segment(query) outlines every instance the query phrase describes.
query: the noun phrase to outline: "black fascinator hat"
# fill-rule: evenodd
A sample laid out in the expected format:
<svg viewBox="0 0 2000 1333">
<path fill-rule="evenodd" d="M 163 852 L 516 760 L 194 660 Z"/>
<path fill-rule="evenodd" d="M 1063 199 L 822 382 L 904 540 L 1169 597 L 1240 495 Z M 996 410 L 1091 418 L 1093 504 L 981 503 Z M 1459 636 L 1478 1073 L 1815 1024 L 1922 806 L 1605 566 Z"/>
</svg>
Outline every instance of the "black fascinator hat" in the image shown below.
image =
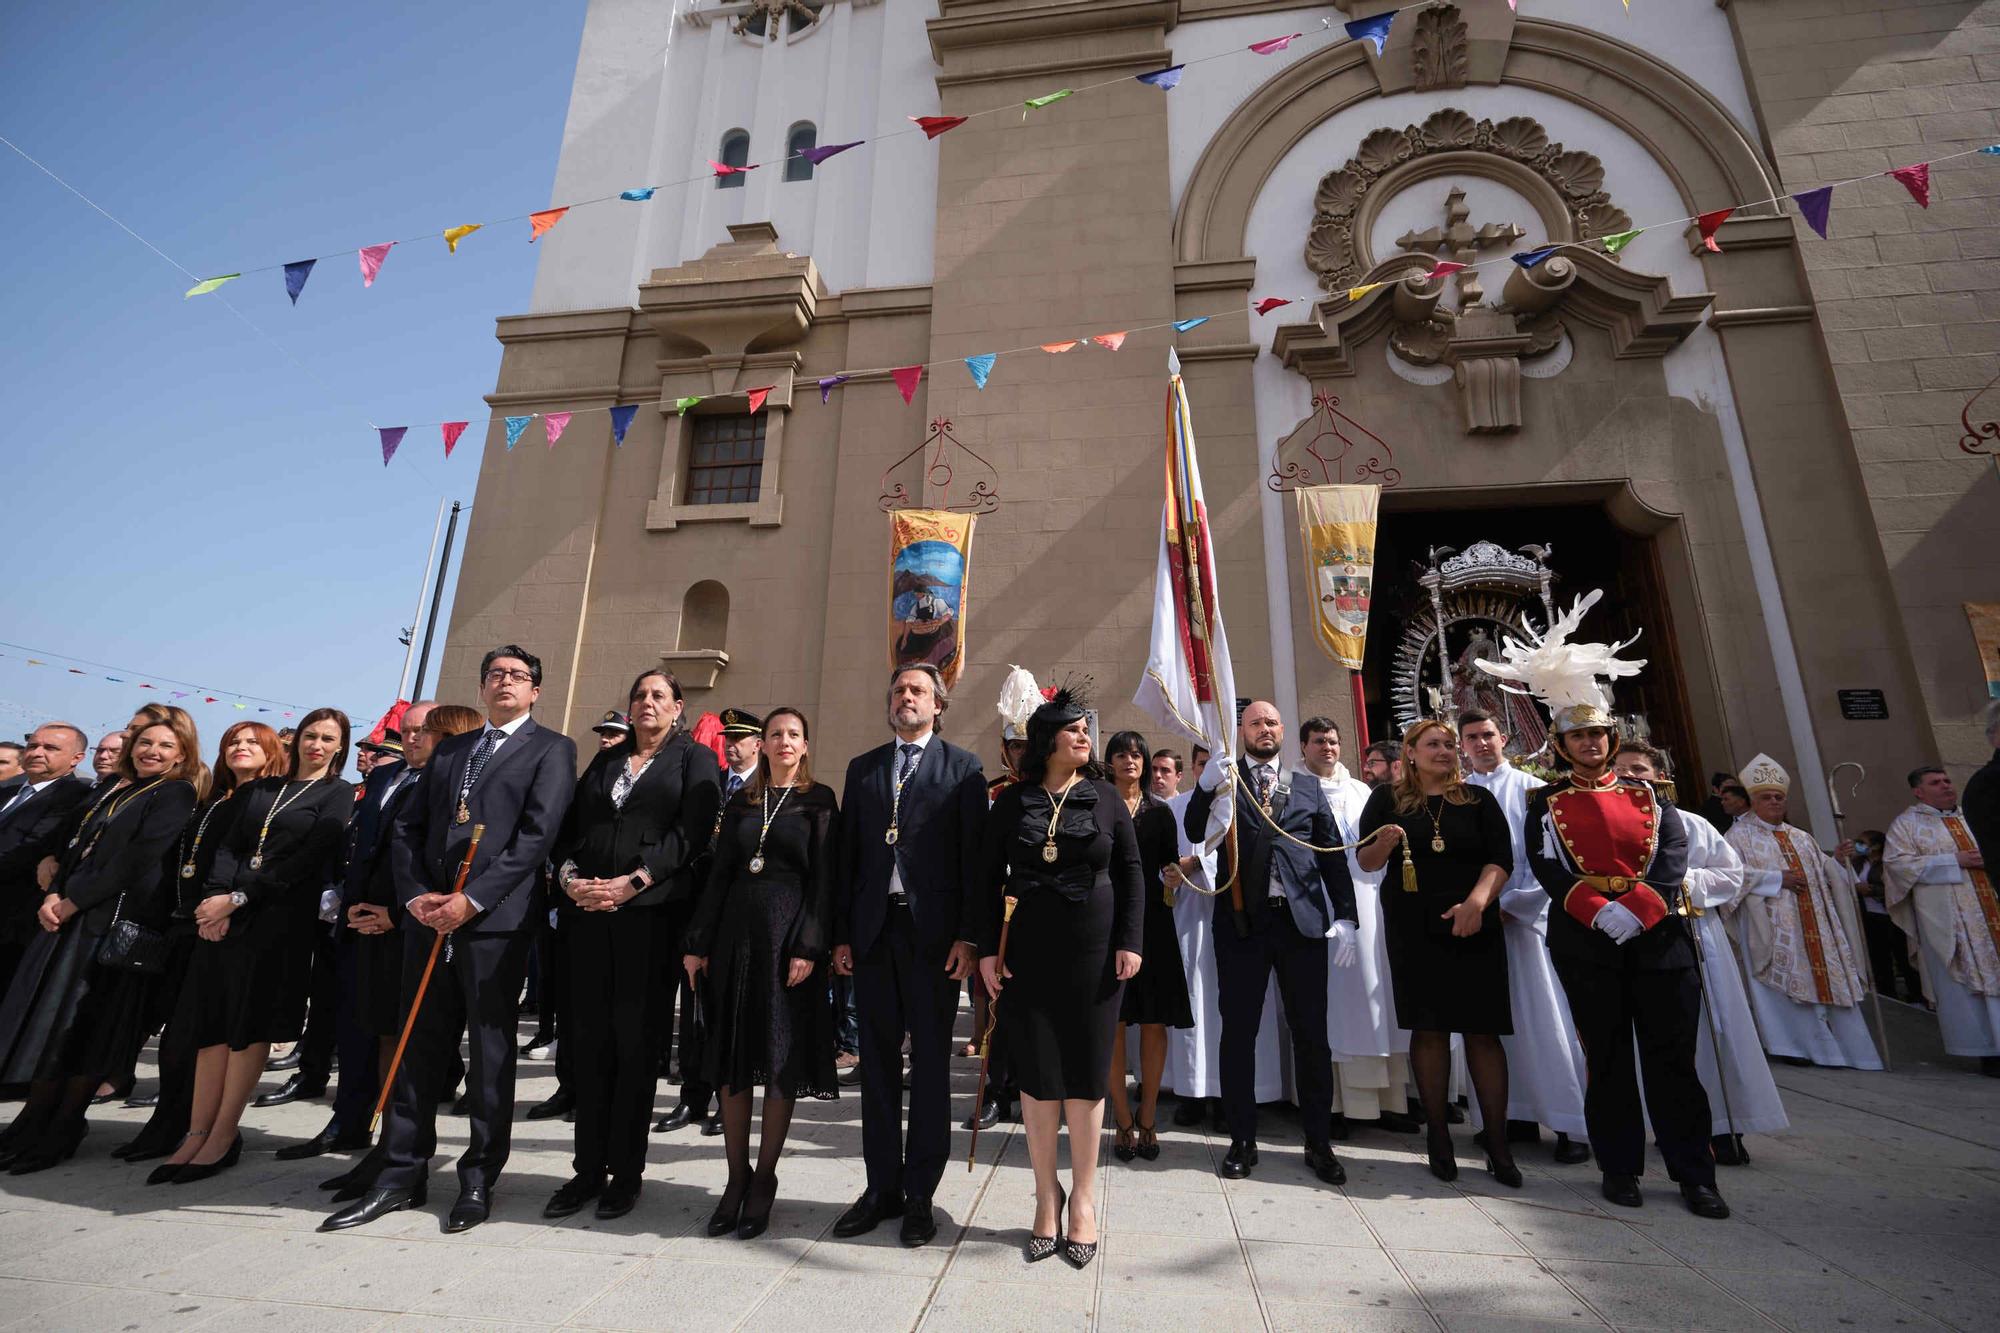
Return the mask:
<svg viewBox="0 0 2000 1333">
<path fill-rule="evenodd" d="M 1020 766 L 1023 779 L 1035 783 L 1046 773 L 1047 762 L 1058 732 L 1087 716 L 1090 709 L 1090 693 L 1094 683 L 1089 676 L 1067 677 L 1030 717 L 1026 729 L 1026 747 Z"/>
</svg>

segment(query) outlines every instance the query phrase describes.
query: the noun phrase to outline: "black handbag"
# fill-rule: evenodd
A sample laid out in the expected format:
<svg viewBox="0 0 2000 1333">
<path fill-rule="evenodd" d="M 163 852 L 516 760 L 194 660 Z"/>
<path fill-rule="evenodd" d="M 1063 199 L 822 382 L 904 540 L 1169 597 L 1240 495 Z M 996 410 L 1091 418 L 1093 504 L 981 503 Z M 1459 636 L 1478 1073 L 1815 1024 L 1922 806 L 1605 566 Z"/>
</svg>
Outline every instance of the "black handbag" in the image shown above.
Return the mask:
<svg viewBox="0 0 2000 1333">
<path fill-rule="evenodd" d="M 122 917 L 124 895 L 121 891 L 110 926 L 99 947 L 96 961 L 105 967 L 147 975 L 160 974 L 166 970 L 168 947 L 165 933 Z"/>
</svg>

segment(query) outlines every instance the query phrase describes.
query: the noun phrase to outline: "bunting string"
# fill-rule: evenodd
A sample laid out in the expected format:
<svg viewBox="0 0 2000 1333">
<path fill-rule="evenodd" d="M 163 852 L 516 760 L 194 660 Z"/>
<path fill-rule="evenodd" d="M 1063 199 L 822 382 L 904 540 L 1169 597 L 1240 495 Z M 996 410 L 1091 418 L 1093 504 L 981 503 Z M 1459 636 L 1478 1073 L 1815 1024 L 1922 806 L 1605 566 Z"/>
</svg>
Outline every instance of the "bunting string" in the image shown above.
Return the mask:
<svg viewBox="0 0 2000 1333">
<path fill-rule="evenodd" d="M 8 642 L 0 643 L 0 659 L 20 661 L 28 666 L 58 669 L 67 674 L 97 679 L 155 693 L 160 700 L 186 707 L 218 704 L 239 712 L 277 715 L 286 720 L 324 705 L 306 705 L 198 683 Z M 346 710 L 351 718 L 360 720 L 367 710 Z"/>
</svg>

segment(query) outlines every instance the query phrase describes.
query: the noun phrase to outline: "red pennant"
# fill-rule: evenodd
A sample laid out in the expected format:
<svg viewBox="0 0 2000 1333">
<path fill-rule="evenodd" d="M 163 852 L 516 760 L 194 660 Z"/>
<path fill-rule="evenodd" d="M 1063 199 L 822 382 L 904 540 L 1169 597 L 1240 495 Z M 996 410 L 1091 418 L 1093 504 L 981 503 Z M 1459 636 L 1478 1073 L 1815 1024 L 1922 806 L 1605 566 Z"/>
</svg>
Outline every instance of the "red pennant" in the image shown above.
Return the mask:
<svg viewBox="0 0 2000 1333">
<path fill-rule="evenodd" d="M 530 243 L 537 240 L 555 226 L 569 210 L 568 205 L 532 213 L 529 217 L 531 228 Z"/>
<path fill-rule="evenodd" d="M 891 375 L 906 403 L 911 403 L 923 373 L 923 365 L 915 365 L 892 370 Z"/>
<path fill-rule="evenodd" d="M 928 139 L 934 140 L 944 133 L 966 122 L 967 116 L 910 116 L 909 119 L 923 130 Z"/>
<path fill-rule="evenodd" d="M 1109 350 L 1115 351 L 1120 350 L 1129 334 L 1122 331 L 1091 336 L 1091 341 L 1096 344 Z"/>
<path fill-rule="evenodd" d="M 1700 235 L 1706 248 L 1714 253 L 1722 253 L 1714 235 L 1720 225 L 1735 211 L 1733 206 L 1702 214 L 1697 219 Z"/>
<path fill-rule="evenodd" d="M 216 696 L 205 696 L 203 700 L 204 703 L 213 703 L 217 701 Z"/>
<path fill-rule="evenodd" d="M 707 160 L 715 176 L 722 177 L 737 174 L 746 174 L 750 171 L 755 170 L 759 164 L 753 164 L 745 166 L 734 166 L 711 160 Z"/>
<path fill-rule="evenodd" d="M 1265 298 L 1256 303 L 1255 310 L 1260 315 L 1266 315 L 1274 309 L 1294 303 L 1288 298 Z"/>
<path fill-rule="evenodd" d="M 451 455 L 452 451 L 460 437 L 470 424 L 466 421 L 442 422 L 441 427 L 445 456 L 447 460 Z"/>
<path fill-rule="evenodd" d="M 763 409 L 769 394 L 776 386 L 772 385 L 749 389 L 747 394 L 749 413 L 754 415 Z"/>
<path fill-rule="evenodd" d="M 1928 208 L 1930 193 L 1930 163 L 1926 162 L 1891 170 L 1888 174 L 1901 182 L 1921 207 Z"/>
<path fill-rule="evenodd" d="M 1429 278 L 1440 278 L 1463 270 L 1468 266 L 1463 263 L 1452 261 L 1441 261 L 1425 276 Z"/>
</svg>

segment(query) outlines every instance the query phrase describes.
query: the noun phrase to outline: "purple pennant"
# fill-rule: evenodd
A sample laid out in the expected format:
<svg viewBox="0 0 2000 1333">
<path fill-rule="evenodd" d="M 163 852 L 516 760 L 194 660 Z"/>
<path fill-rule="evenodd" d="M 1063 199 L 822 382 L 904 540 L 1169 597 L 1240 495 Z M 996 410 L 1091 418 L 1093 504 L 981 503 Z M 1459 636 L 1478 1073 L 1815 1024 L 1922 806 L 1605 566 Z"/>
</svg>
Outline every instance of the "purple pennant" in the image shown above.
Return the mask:
<svg viewBox="0 0 2000 1333">
<path fill-rule="evenodd" d="M 830 401 L 831 390 L 849 380 L 850 376 L 844 373 L 818 379 L 818 386 L 821 393 L 823 406 Z"/>
<path fill-rule="evenodd" d="M 1556 252 L 1557 246 L 1552 245 L 1524 252 L 1515 253 L 1510 256 L 1513 262 L 1524 268 L 1536 267 Z"/>
<path fill-rule="evenodd" d="M 1802 216 L 1822 239 L 1827 239 L 1832 189 L 1831 185 L 1819 188 L 1792 196 Z"/>
<path fill-rule="evenodd" d="M 616 445 L 621 446 L 638 409 L 636 405 L 626 405 L 611 408 L 609 412 L 610 421 Z"/>
<path fill-rule="evenodd" d="M 1134 76 L 1137 81 L 1162 90 L 1171 91 L 1179 85 L 1185 69 L 1185 64 L 1180 64 L 1144 73 Z"/>
<path fill-rule="evenodd" d="M 316 262 L 315 258 L 285 264 L 283 269 L 285 287 L 292 304 L 296 304 L 310 274 Z"/>
<path fill-rule="evenodd" d="M 408 428 L 403 426 L 384 428 L 378 428 L 381 439 L 383 461 L 386 468 L 390 461 L 402 442 Z"/>
<path fill-rule="evenodd" d="M 817 166 L 833 156 L 858 146 L 867 141 L 854 141 L 848 143 L 825 145 L 799 150 L 797 155 Z"/>
</svg>

